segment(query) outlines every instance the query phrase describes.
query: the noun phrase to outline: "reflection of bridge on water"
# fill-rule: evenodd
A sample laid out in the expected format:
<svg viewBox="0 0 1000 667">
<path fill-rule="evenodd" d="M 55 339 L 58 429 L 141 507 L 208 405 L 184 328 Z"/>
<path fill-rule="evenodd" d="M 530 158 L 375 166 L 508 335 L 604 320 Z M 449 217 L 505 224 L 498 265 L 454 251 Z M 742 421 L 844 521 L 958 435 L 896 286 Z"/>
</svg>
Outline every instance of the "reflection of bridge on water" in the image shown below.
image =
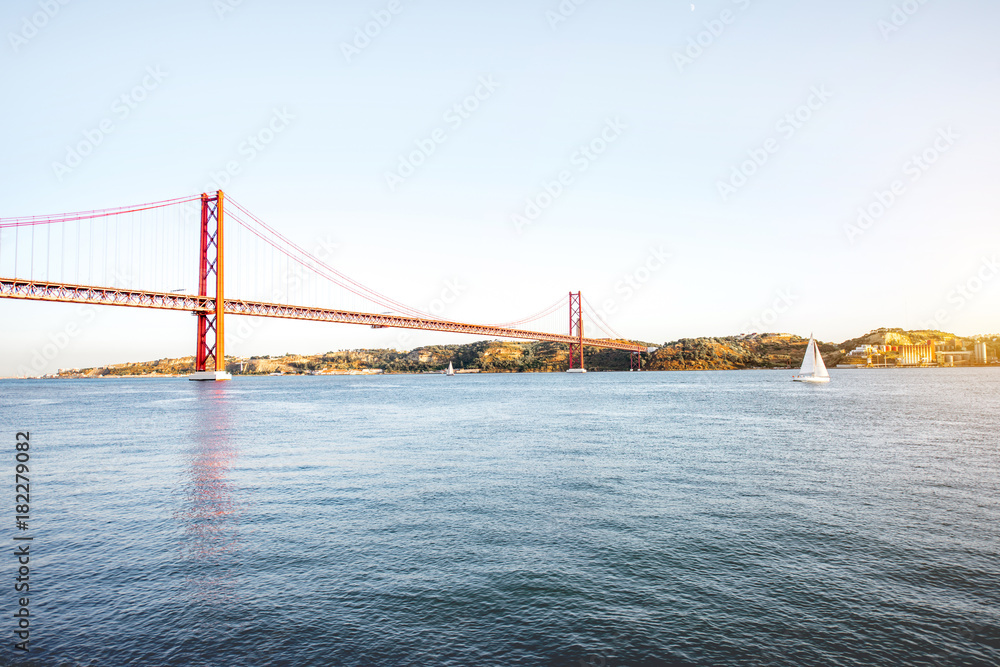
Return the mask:
<svg viewBox="0 0 1000 667">
<path fill-rule="evenodd" d="M 242 513 L 234 483 L 228 478 L 239 454 L 232 440 L 230 409 L 226 393 L 222 388 L 212 385 L 199 389 L 198 418 L 192 422 L 192 431 L 184 509 L 176 515 L 183 525 L 184 535 L 180 546 L 185 564 L 186 581 L 194 598 L 203 601 L 232 601 L 237 599 L 238 567 L 241 560 L 240 520 Z"/>
</svg>

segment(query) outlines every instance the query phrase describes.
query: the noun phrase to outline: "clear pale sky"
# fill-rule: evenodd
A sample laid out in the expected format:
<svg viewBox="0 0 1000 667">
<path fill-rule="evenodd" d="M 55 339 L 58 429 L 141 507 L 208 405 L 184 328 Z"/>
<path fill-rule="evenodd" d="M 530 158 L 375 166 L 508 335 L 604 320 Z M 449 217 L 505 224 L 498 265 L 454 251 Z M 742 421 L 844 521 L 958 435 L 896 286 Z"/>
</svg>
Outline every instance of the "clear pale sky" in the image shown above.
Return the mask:
<svg viewBox="0 0 1000 667">
<path fill-rule="evenodd" d="M 223 188 L 302 246 L 336 243 L 332 264 L 361 282 L 422 309 L 457 280 L 463 290 L 442 315 L 459 321 L 506 322 L 537 311 L 571 290 L 582 290 L 592 303 L 613 302 L 609 323 L 629 337 L 655 342 L 756 330 L 785 331 L 838 342 L 881 326 L 921 327 L 936 318 L 941 328 L 966 335 L 998 331 L 1000 276 L 997 272 L 1000 132 L 1000 5 L 993 0 L 845 0 L 840 2 L 623 0 L 470 2 L 387 0 L 356 2 L 198 0 L 109 2 L 7 0 L 0 10 L 0 81 L 6 97 L 0 181 L 0 218 L 118 206 L 214 190 L 213 176 L 235 161 L 241 169 Z M 39 370 L 191 355 L 194 347 L 194 319 L 184 314 L 23 302 L 0 300 L 0 375 L 14 374 L 69 325 L 79 330 Z M 461 341 L 469 338 L 345 326 L 270 321 L 226 350 L 239 356 Z M 444 139 L 413 174 L 391 184 L 385 175 L 438 128 Z M 68 173 L 54 165 L 106 119 L 114 130 Z M 514 220 L 563 171 L 569 185 L 520 230 Z M 244 141 L 268 126 L 277 111 L 284 118 L 273 140 L 250 158 Z M 479 92 L 474 110 L 458 117 L 448 110 Z M 882 215 L 858 227 L 859 207 L 877 211 L 891 197 Z M 664 267 L 645 273 L 650 253 L 671 254 Z M 144 99 L 124 107 L 120 97 L 145 84 Z M 587 157 L 579 148 L 595 141 L 604 153 Z M 625 277 L 647 279 L 625 290 Z"/>
</svg>

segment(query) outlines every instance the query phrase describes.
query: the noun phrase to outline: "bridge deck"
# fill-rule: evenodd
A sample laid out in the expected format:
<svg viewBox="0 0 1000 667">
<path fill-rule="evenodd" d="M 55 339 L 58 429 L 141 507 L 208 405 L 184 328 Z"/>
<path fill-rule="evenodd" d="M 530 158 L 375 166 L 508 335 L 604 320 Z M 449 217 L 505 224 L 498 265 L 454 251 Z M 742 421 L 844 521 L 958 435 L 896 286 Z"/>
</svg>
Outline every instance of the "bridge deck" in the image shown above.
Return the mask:
<svg viewBox="0 0 1000 667">
<path fill-rule="evenodd" d="M 306 320 L 394 328 L 401 328 L 448 332 L 483 336 L 569 343 L 579 343 L 579 338 L 567 335 L 533 331 L 390 314 L 379 314 L 231 299 L 224 299 L 224 312 L 228 315 L 236 315 Z M 19 279 L 0 278 L 0 298 L 6 298 L 132 307 L 195 312 L 215 312 L 215 297 L 110 288 Z M 582 338 L 583 346 L 624 350 L 632 352 L 646 352 L 646 346 L 617 340 Z"/>
</svg>

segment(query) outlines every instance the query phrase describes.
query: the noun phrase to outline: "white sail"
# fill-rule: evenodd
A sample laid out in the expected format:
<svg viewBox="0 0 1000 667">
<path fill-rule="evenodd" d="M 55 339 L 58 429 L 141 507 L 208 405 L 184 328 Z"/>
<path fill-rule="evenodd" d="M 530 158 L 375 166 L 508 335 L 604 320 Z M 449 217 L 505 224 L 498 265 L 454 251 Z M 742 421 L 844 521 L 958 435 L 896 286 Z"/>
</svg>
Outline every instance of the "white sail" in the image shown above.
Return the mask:
<svg viewBox="0 0 1000 667">
<path fill-rule="evenodd" d="M 816 360 L 819 355 L 814 339 L 811 337 L 808 344 L 803 360 L 800 371 L 800 375 L 813 375 L 816 371 Z M 820 356 L 819 362 L 822 366 L 822 360 Z M 823 369 L 825 373 L 825 365 Z"/>
<path fill-rule="evenodd" d="M 829 377 L 829 373 L 822 358 L 818 345 L 813 344 L 815 357 L 814 362 L 814 377 Z"/>
<path fill-rule="evenodd" d="M 801 366 L 800 373 L 792 378 L 794 381 L 799 382 L 815 384 L 824 384 L 830 382 L 830 376 L 814 338 L 811 333 Z"/>
</svg>

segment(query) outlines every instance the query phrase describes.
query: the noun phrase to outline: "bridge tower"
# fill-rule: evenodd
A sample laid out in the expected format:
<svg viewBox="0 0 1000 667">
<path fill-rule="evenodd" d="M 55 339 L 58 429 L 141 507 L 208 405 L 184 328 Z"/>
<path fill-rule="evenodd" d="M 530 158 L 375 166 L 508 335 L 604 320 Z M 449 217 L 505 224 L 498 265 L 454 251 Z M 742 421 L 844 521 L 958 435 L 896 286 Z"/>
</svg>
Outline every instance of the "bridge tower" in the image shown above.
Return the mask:
<svg viewBox="0 0 1000 667">
<path fill-rule="evenodd" d="M 632 351 L 634 352 L 630 352 L 630 371 L 642 371 L 642 363 L 641 352 L 637 351 Z"/>
<path fill-rule="evenodd" d="M 210 296 L 209 289 L 211 285 L 214 298 L 214 310 L 197 312 L 197 330 L 195 371 L 188 379 L 203 381 L 219 381 L 232 379 L 226 370 L 224 348 L 224 195 L 220 189 L 214 197 L 203 193 L 201 197 L 201 232 L 199 274 L 199 297 Z"/>
<path fill-rule="evenodd" d="M 582 314 L 582 302 L 581 291 L 576 293 L 569 292 L 569 336 L 577 338 L 577 342 L 569 344 L 569 367 L 567 372 L 574 373 L 585 373 L 583 357 L 583 344 L 584 332 Z M 574 361 L 578 361 L 576 367 Z"/>
</svg>

